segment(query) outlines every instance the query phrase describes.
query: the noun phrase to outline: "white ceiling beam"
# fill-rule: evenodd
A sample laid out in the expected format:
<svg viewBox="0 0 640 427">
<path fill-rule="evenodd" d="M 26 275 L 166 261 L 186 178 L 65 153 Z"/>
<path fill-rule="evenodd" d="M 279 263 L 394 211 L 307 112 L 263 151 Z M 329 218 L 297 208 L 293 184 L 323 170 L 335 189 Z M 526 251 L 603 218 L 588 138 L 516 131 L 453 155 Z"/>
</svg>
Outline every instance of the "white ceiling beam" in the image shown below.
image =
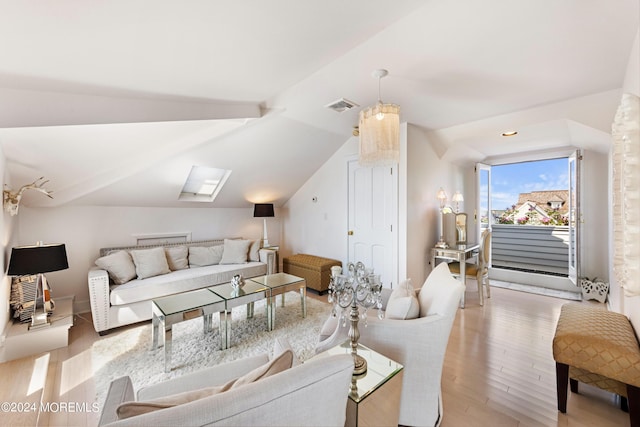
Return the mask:
<svg viewBox="0 0 640 427">
<path fill-rule="evenodd" d="M 0 88 L 0 128 L 54 126 L 124 123 L 158 122 L 169 121 L 234 119 L 259 118 L 261 114 L 259 105 L 255 103 L 212 102 L 205 100 L 181 99 L 170 99 L 154 97 L 114 96 L 93 95 Z"/>
</svg>

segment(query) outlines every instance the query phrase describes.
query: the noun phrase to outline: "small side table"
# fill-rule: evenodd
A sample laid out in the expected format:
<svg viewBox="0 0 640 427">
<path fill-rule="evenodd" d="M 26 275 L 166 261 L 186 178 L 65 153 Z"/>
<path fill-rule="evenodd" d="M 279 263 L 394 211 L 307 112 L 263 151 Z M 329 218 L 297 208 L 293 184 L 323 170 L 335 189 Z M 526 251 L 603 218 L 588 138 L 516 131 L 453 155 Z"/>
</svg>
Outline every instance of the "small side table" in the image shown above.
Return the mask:
<svg viewBox="0 0 640 427">
<path fill-rule="evenodd" d="M 68 340 L 69 330 L 73 325 L 74 320 L 73 305 L 74 296 L 69 297 L 55 298 L 55 307 L 50 319 L 51 323 L 49 327 L 29 330 L 28 323 L 19 323 L 15 322 L 10 324 L 6 339 L 4 346 L 0 348 L 0 362 L 4 362 L 57 349 L 68 345 Z"/>
<path fill-rule="evenodd" d="M 350 395 L 347 404 L 345 426 L 398 426 L 402 386 L 403 370 L 402 365 L 358 343 L 358 354 L 366 359 L 368 368 L 365 374 L 352 377 L 351 391 L 344 391 Z M 351 354 L 350 340 L 327 351 L 315 357 L 322 357 L 322 355 Z"/>
</svg>

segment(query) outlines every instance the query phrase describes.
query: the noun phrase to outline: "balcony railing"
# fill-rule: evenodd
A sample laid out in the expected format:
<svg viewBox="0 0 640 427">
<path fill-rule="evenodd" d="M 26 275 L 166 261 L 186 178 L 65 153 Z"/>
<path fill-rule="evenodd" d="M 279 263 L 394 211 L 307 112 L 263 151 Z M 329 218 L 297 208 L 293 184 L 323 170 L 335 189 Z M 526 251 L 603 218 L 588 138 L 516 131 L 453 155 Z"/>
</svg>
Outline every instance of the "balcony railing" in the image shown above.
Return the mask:
<svg viewBox="0 0 640 427">
<path fill-rule="evenodd" d="M 550 273 L 556 275 L 568 275 L 569 232 L 567 226 L 536 226 L 493 224 L 492 229 L 492 267 L 497 268 L 505 268 L 543 273 Z"/>
</svg>

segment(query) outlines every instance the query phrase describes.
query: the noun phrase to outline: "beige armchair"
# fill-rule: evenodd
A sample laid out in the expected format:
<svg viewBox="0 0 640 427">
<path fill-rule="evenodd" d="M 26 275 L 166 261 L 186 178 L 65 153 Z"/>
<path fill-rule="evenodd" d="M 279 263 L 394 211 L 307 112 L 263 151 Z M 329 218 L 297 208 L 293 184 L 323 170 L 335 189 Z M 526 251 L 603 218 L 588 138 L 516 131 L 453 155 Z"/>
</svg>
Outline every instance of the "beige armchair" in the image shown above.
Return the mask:
<svg viewBox="0 0 640 427">
<path fill-rule="evenodd" d="M 402 364 L 404 368 L 399 424 L 414 426 L 430 426 L 439 425 L 443 413 L 441 394 L 441 380 L 444 358 L 449 337 L 458 306 L 463 293 L 464 285 L 452 276 L 446 263 L 441 263 L 431 273 L 420 290 L 418 297 L 420 314 L 418 318 L 408 320 L 380 319 L 372 313 L 368 317 L 367 326 L 360 324 L 360 343 Z M 318 353 L 341 343 L 348 339 L 349 326 L 342 327 L 337 318 L 330 317 L 324 325 L 316 352 Z M 386 289 L 382 308 L 386 309 L 390 291 Z"/>
<path fill-rule="evenodd" d="M 484 291 L 486 288 L 486 294 L 487 298 L 490 298 L 490 286 L 488 269 L 490 260 L 492 231 L 486 229 L 481 236 L 481 242 L 478 255 L 478 263 L 471 263 L 467 262 L 465 268 L 465 276 L 469 276 L 474 278 L 477 280 L 477 284 L 479 296 L 479 300 L 481 307 L 484 303 Z M 449 262 L 449 268 L 454 277 L 458 278 L 465 283 L 465 278 L 461 277 L 459 262 Z"/>
</svg>

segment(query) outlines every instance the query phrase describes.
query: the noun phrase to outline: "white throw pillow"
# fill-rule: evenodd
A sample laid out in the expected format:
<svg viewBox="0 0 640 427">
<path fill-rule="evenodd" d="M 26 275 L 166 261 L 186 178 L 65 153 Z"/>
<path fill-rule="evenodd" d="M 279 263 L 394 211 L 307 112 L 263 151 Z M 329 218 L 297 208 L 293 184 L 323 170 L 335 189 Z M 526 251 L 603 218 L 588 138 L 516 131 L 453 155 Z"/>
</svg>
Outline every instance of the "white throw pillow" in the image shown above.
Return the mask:
<svg viewBox="0 0 640 427">
<path fill-rule="evenodd" d="M 399 319 L 401 320 L 414 319 L 418 317 L 420 313 L 420 306 L 415 290 L 411 284 L 410 278 L 401 282 L 397 288 L 393 290 L 388 300 L 385 313 L 385 317 L 389 319 Z"/>
<path fill-rule="evenodd" d="M 424 317 L 438 312 L 441 307 L 443 302 L 449 297 L 449 293 L 445 292 L 446 286 L 454 286 L 459 283 L 452 275 L 446 262 L 442 262 L 429 274 L 418 295 L 420 307 L 420 317 Z"/>
<path fill-rule="evenodd" d="M 249 250 L 249 261 L 260 261 L 259 254 L 259 252 L 261 244 L 261 239 L 257 239 L 259 240 L 255 240 L 251 241 L 251 244 Z"/>
<path fill-rule="evenodd" d="M 117 286 L 136 278 L 136 269 L 130 254 L 126 251 L 122 250 L 107 255 L 96 260 L 95 264 L 102 269 L 106 270 L 112 280 Z"/>
<path fill-rule="evenodd" d="M 222 257 L 220 264 L 241 264 L 247 262 L 248 256 L 249 248 L 251 244 L 251 240 L 240 240 L 224 239 L 224 249 Z"/>
<path fill-rule="evenodd" d="M 165 253 L 169 268 L 172 271 L 186 269 L 189 267 L 188 258 L 188 248 L 185 246 L 178 246 L 176 247 L 171 247 L 165 248 Z"/>
<path fill-rule="evenodd" d="M 170 271 L 165 254 L 165 251 L 163 247 L 157 247 L 157 248 L 138 250 L 133 250 L 130 252 L 134 262 L 137 275 L 139 279 L 142 279 L 169 273 Z"/>
<path fill-rule="evenodd" d="M 223 245 L 215 245 L 217 246 L 205 247 L 189 247 L 189 265 L 192 267 L 196 267 L 212 265 L 219 264 L 222 258 L 223 251 L 224 247 Z"/>
</svg>

